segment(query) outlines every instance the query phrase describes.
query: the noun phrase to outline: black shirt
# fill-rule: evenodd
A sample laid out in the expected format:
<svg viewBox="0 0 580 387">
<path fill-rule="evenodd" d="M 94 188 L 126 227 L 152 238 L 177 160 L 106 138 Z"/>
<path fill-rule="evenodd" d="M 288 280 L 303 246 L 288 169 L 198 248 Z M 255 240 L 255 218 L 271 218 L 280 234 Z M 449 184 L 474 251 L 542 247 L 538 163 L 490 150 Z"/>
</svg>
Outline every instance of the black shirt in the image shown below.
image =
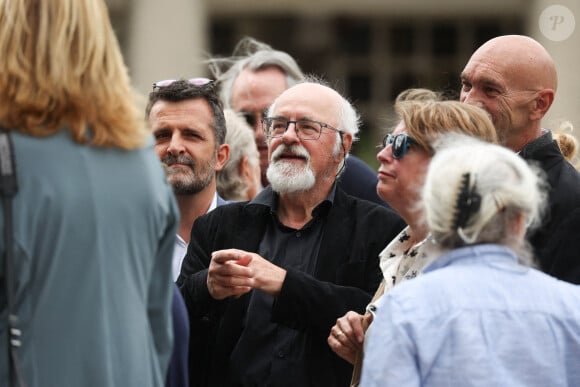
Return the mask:
<svg viewBox="0 0 580 387">
<path fill-rule="evenodd" d="M 284 385 L 284 381 L 293 385 L 308 385 L 308 366 L 305 362 L 308 344 L 308 335 L 295 327 L 281 325 L 273 322 L 271 311 L 276 299 L 261 291 L 255 290 L 251 293 L 242 333 L 231 355 L 232 378 L 234 383 L 246 386 L 267 386 L 271 380 L 276 380 L 276 386 Z M 278 194 L 264 191 L 251 202 L 269 208 L 271 216 L 258 252 L 261 256 L 282 268 L 292 268 L 311 275 L 315 272 L 326 216 L 332 205 L 335 192 L 334 186 L 328 197 L 313 210 L 311 220 L 299 230 L 282 225 L 277 216 Z M 285 376 L 292 374 L 294 378 L 290 380 Z"/>
</svg>

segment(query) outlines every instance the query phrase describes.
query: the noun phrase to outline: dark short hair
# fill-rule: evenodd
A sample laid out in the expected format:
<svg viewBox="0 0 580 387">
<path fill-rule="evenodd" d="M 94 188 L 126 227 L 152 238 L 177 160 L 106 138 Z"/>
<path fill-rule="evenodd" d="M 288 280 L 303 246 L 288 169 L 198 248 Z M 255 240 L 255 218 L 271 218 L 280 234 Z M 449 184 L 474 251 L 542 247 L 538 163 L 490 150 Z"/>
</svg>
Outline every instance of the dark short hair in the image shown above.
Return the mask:
<svg viewBox="0 0 580 387">
<path fill-rule="evenodd" d="M 217 94 L 214 81 L 203 85 L 195 85 L 184 79 L 180 79 L 173 82 L 166 86 L 160 87 L 154 87 L 154 90 L 149 94 L 148 103 L 146 107 L 146 119 L 148 119 L 153 105 L 158 101 L 180 102 L 185 100 L 204 99 L 209 105 L 212 111 L 214 120 L 213 129 L 216 141 L 216 146 L 224 144 L 226 133 L 226 125 L 223 110 L 223 105 Z"/>
</svg>

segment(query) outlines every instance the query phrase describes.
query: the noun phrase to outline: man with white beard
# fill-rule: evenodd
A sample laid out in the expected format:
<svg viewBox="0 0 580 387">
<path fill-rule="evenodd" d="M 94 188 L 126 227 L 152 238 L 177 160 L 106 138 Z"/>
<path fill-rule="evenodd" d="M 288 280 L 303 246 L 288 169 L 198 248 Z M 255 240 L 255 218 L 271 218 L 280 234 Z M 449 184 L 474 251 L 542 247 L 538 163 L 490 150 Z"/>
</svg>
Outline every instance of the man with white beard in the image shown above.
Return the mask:
<svg viewBox="0 0 580 387">
<path fill-rule="evenodd" d="M 381 279 L 377 256 L 383 248 L 405 225 L 393 211 L 378 205 L 346 195 L 335 183 L 344 166 L 345 159 L 358 132 L 358 115 L 348 101 L 334 90 L 315 81 L 294 85 L 276 98 L 262 124 L 268 144 L 270 162 L 267 173 L 270 184 L 253 201 L 223 206 L 198 219 L 193 228 L 187 253 L 177 282 L 187 304 L 191 329 L 189 375 L 193 386 L 302 386 L 313 385 L 336 386 L 348 385 L 352 366 L 332 352 L 326 343 L 326 338 L 336 319 L 349 310 L 363 311 Z"/>
</svg>

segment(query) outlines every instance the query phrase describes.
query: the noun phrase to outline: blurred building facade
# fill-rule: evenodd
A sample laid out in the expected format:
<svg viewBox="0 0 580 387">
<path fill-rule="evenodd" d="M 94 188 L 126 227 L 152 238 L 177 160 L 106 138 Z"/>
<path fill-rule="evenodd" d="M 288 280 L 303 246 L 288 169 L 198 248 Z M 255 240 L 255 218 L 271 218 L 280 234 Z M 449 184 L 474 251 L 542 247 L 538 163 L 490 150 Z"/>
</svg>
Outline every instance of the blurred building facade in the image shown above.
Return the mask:
<svg viewBox="0 0 580 387">
<path fill-rule="evenodd" d="M 152 82 L 162 79 L 208 75 L 204 60 L 210 55 L 228 56 L 239 39 L 245 36 L 252 36 L 294 56 L 305 72 L 320 75 L 350 98 L 361 113 L 364 121 L 360 142 L 353 151 L 372 163 L 378 141 L 387 126 L 392 124 L 392 103 L 398 92 L 410 87 L 429 87 L 455 95 L 459 89 L 459 74 L 472 53 L 480 44 L 492 37 L 507 34 L 527 34 L 544 44 L 555 60 L 559 74 L 559 87 L 556 100 L 546 120 L 546 127 L 555 128 L 561 120 L 570 120 L 576 127 L 574 134 L 578 139 L 580 131 L 580 73 L 575 69 L 580 61 L 580 29 L 574 28 L 576 20 L 580 22 L 580 2 L 576 0 L 489 0 L 485 2 L 469 0 L 167 0 L 162 2 L 153 0 L 108 0 L 111 16 L 125 55 L 134 84 L 143 94 L 149 93 Z M 550 8 L 550 15 L 545 11 L 554 4 L 565 8 Z M 573 31 L 563 39 L 556 41 L 569 32 L 571 24 Z M 559 36 L 552 33 L 563 31 Z"/>
</svg>

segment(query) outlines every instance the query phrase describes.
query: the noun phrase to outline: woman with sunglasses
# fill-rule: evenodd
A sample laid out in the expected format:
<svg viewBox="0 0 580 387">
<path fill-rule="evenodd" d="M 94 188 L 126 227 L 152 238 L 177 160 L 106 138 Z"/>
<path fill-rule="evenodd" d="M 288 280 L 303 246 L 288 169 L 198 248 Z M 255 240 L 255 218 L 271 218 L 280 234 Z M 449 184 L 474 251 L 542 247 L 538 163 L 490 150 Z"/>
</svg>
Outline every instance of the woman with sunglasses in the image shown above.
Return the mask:
<svg viewBox="0 0 580 387">
<path fill-rule="evenodd" d="M 489 117 L 482 109 L 455 101 L 438 101 L 436 94 L 428 90 L 420 89 L 411 89 L 398 97 L 395 108 L 399 121 L 394 130 L 385 136 L 382 147 L 377 156 L 380 163 L 377 188 L 378 195 L 396 210 L 408 225 L 379 255 L 381 269 L 383 273 L 383 280 L 364 316 L 352 310 L 338 320 L 331 330 L 327 341 L 332 350 L 341 357 L 355 366 L 351 386 L 358 385 L 362 361 L 362 352 L 365 334 L 374 313 L 380 307 L 382 295 L 399 283 L 419 275 L 422 269 L 437 256 L 437 248 L 431 239 L 423 219 L 423 212 L 421 208 L 420 195 L 427 169 L 434 153 L 433 144 L 441 134 L 452 132 L 462 133 L 489 142 L 497 143 L 497 138 L 494 127 Z"/>
<path fill-rule="evenodd" d="M 437 150 L 426 175 L 422 196 L 425 218 L 430 231 L 443 253 L 424 269 L 424 275 L 398 286 L 386 295 L 367 338 L 361 386 L 496 386 L 557 387 L 580 386 L 578 362 L 580 351 L 580 288 L 534 269 L 533 247 L 524 236 L 542 224 L 542 217 L 546 215 L 548 185 L 543 176 L 543 171 L 504 147 L 449 134 L 437 144 Z"/>
</svg>

